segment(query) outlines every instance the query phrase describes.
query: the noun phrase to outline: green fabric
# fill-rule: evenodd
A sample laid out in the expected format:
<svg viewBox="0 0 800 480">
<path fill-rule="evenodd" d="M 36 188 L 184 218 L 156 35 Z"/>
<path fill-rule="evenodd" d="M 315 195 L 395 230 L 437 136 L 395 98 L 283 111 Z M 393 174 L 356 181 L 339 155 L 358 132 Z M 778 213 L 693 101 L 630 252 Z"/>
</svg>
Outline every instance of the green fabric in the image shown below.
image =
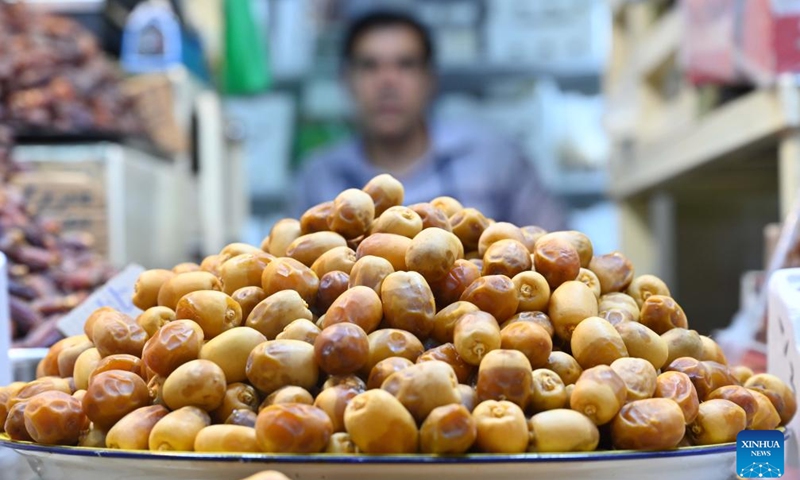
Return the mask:
<svg viewBox="0 0 800 480">
<path fill-rule="evenodd" d="M 353 134 L 352 128 L 346 123 L 341 121 L 303 121 L 301 120 L 294 139 L 292 160 L 291 164 L 294 169 L 298 168 L 308 157 L 311 153 L 323 147 L 328 146 L 349 137 Z"/>
<path fill-rule="evenodd" d="M 225 30 L 225 51 L 223 73 L 223 90 L 229 94 L 252 94 L 261 92 L 269 88 L 271 81 L 268 63 L 268 56 L 264 42 L 254 22 L 250 5 L 250 0 L 224 0 Z"/>
</svg>

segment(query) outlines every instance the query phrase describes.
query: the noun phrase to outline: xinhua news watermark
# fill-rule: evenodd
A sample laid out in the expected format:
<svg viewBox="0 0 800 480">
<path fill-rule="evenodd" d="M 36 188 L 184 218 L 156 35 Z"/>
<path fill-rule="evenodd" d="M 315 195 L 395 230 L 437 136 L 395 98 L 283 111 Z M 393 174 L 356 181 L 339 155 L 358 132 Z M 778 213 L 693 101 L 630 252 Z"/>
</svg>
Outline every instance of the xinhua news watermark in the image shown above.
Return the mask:
<svg viewBox="0 0 800 480">
<path fill-rule="evenodd" d="M 784 433 L 776 430 L 743 430 L 737 435 L 736 456 L 736 473 L 743 478 L 780 478 L 784 473 L 785 456 L 784 447 Z"/>
</svg>

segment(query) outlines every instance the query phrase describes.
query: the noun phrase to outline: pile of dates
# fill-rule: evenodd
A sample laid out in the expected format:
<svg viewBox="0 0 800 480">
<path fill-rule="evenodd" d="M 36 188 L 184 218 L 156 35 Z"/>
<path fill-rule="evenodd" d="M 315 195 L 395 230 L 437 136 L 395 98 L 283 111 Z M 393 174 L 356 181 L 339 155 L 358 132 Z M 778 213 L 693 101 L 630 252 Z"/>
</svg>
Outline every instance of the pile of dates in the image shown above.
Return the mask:
<svg viewBox="0 0 800 480">
<path fill-rule="evenodd" d="M 11 154 L 14 143 L 13 129 L 7 126 L 0 124 L 0 182 L 6 181 L 16 169 L 16 164 L 12 161 Z"/>
<path fill-rule="evenodd" d="M 8 270 L 11 338 L 15 341 L 14 346 L 31 347 L 48 347 L 63 338 L 56 327 L 57 320 L 85 299 L 92 290 L 106 282 L 115 271 L 103 257 L 93 252 L 94 238 L 88 233 L 62 232 L 59 222 L 40 218 L 27 208 L 23 192 L 6 184 L 0 190 L 0 252 L 4 253 L 9 261 Z"/>
<path fill-rule="evenodd" d="M 137 280 L 133 303 L 144 311 L 135 319 L 109 308 L 97 309 L 85 322 L 85 334 L 58 341 L 39 365 L 37 380 L 0 388 L 0 423 L 11 440 L 131 450 L 219 452 L 425 454 L 576 452 L 610 449 L 660 450 L 732 442 L 743 429 L 775 429 L 791 420 L 798 406 L 791 388 L 779 378 L 729 365 L 715 341 L 690 329 L 685 314 L 659 277 L 636 274 L 622 253 L 595 254 L 589 237 L 577 231 L 544 232 L 541 228 L 497 222 L 447 196 L 403 207 L 404 186 L 390 175 L 379 175 L 361 189 L 347 189 L 331 201 L 312 207 L 299 219 L 279 220 L 259 247 L 235 242 L 197 264 L 181 264 L 170 270 L 147 270 Z"/>
<path fill-rule="evenodd" d="M 56 328 L 57 319 L 80 303 L 93 289 L 107 281 L 113 271 L 102 257 L 92 252 L 94 240 L 88 233 L 63 233 L 58 222 L 39 218 L 26 207 L 23 193 L 6 183 L 20 167 L 10 159 L 14 138 L 22 134 L 61 132 L 65 133 L 102 132 L 138 134 L 143 131 L 130 101 L 121 91 L 122 76 L 111 61 L 105 58 L 92 34 L 68 18 L 34 13 L 21 2 L 14 4 L 0 2 L 0 249 L 9 259 L 11 323 L 11 336 L 19 347 L 49 347 L 62 337 Z"/>
<path fill-rule="evenodd" d="M 92 132 L 142 133 L 141 123 L 129 99 L 123 93 L 121 87 L 122 76 L 113 63 L 104 56 L 93 35 L 75 22 L 67 18 L 33 12 L 21 2 L 10 4 L 0 2 L 0 124 L 10 125 L 17 133 L 52 132 Z"/>
</svg>

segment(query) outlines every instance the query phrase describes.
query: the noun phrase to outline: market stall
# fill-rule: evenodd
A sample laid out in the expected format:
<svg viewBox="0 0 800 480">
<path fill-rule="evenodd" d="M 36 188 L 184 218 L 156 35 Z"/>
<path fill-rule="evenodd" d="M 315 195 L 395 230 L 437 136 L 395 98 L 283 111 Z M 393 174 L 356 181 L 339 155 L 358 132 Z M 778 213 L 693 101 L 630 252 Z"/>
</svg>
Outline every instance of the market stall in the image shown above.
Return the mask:
<svg viewBox="0 0 800 480">
<path fill-rule="evenodd" d="M 700 1 L 397 0 L 380 7 L 356 0 L 184 1 L 0 2 L 0 478 L 114 480 L 166 479 L 305 480 L 439 478 L 710 479 L 799 477 L 797 304 L 800 215 L 796 169 L 800 104 L 786 25 L 797 20 L 792 6 L 730 0 L 728 8 L 712 8 Z"/>
</svg>

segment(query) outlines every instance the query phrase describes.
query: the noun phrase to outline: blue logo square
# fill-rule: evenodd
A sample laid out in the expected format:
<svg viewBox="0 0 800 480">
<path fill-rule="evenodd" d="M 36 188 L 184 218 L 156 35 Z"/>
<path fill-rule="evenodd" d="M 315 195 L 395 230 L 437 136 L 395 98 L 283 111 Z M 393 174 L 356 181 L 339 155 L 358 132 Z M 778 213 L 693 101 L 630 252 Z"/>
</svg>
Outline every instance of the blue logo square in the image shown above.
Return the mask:
<svg viewBox="0 0 800 480">
<path fill-rule="evenodd" d="M 744 478 L 778 478 L 783 475 L 785 458 L 784 447 L 784 433 L 776 430 L 743 430 L 737 435 L 736 464 L 737 475 Z"/>
</svg>

